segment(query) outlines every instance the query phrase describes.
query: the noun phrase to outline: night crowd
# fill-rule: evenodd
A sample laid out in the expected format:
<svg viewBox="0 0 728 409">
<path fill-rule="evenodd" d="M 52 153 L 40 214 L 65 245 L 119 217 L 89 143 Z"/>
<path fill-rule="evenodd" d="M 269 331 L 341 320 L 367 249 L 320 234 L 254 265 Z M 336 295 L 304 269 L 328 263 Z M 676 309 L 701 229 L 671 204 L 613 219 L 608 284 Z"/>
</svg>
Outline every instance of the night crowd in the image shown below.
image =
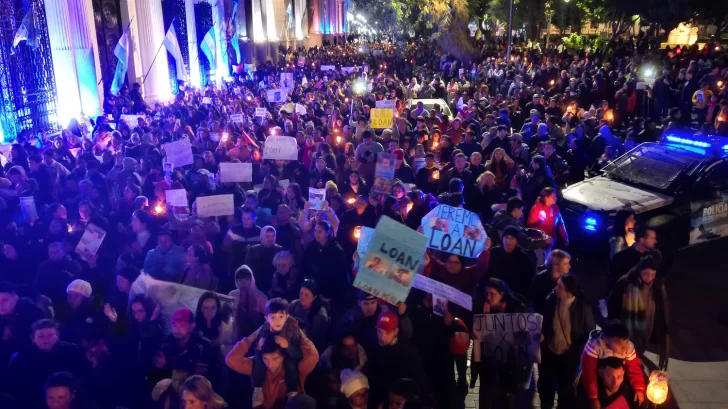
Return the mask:
<svg viewBox="0 0 728 409">
<path fill-rule="evenodd" d="M 496 43 L 476 43 L 483 52 L 475 63 L 465 65 L 426 42 L 397 47 L 386 44 L 331 46 L 282 52 L 278 63 L 266 62 L 220 86 L 181 90 L 170 104 L 146 104 L 137 83 L 105 99 L 104 114 L 88 125 L 74 121 L 55 138 L 18 139 L 0 173 L 0 407 L 5 409 L 146 408 L 440 408 L 463 408 L 467 393 L 477 393 L 481 409 L 530 407 L 537 391 L 541 408 L 645 408 L 645 350 L 658 352 L 660 368 L 668 365 L 668 301 L 664 280 L 669 267 L 656 230 L 636 223 L 634 211 L 618 211 L 602 258 L 608 260 L 607 285 L 598 299 L 590 299 L 570 268 L 572 244 L 558 205 L 561 188 L 593 176 L 636 143 L 657 142 L 666 130 L 727 134 L 728 96 L 724 87 L 728 67 L 715 45 L 655 51 L 642 36 L 612 43 L 607 52 L 549 50 L 544 54 L 517 46 L 508 65 L 503 60 L 506 51 Z M 427 250 L 424 274 L 474 297 L 472 311 L 451 303 L 442 316 L 433 313 L 433 296 L 413 287 L 405 304 L 391 305 L 351 286 L 358 269 L 357 234 L 386 216 L 417 230 L 423 217 L 439 203 L 476 212 L 489 232 L 486 250 L 476 259 Z M 528 312 L 542 314 L 541 363 L 532 365 L 484 359 L 475 363 L 468 350 L 474 314 Z M 196 307 L 162 314 L 164 297 L 136 292 L 133 284 L 146 276 L 202 290 Z M 262 160 L 262 149 L 268 135 L 295 136 L 299 150 L 298 161 Z M 370 192 L 379 152 L 390 152 L 396 160 L 395 180 L 389 195 Z M 232 193 L 235 214 L 225 217 L 197 217 L 196 198 Z M 162 143 L 188 139 L 195 158 L 190 166 L 165 166 Z M 221 183 L 218 170 L 223 162 L 253 163 L 252 183 Z M 377 100 L 397 100 L 391 128 L 371 129 L 369 115 Z M 80 253 L 75 250 L 90 224 L 106 232 L 98 252 Z M 294 83 L 285 103 L 267 103 L 266 90 L 281 88 L 280 73 L 293 73 Z M 167 205 L 166 190 L 186 189 L 187 206 Z M 326 189 L 322 210 L 314 210 L 308 201 L 308 188 Z M 21 199 L 33 196 L 37 215 L 21 211 Z M 135 124 L 122 121 L 121 114 L 143 114 Z M 412 99 L 442 99 L 441 103 L 405 103 Z M 255 108 L 267 108 L 267 116 L 255 117 Z M 234 124 L 230 117 L 241 112 L 245 119 Z"/>
</svg>

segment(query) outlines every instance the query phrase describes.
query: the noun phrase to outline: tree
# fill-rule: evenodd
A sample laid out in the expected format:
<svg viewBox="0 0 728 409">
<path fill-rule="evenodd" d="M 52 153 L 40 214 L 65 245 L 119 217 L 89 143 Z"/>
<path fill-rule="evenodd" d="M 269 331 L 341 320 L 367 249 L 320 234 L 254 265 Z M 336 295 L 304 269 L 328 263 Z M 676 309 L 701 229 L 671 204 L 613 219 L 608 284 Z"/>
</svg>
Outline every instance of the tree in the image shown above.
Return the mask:
<svg viewBox="0 0 728 409">
<path fill-rule="evenodd" d="M 638 16 L 645 15 L 649 9 L 648 2 L 629 0 L 577 0 L 577 6 L 582 9 L 589 20 L 596 22 L 609 23 L 611 30 L 611 40 L 615 39 L 632 27 L 637 20 Z"/>
</svg>

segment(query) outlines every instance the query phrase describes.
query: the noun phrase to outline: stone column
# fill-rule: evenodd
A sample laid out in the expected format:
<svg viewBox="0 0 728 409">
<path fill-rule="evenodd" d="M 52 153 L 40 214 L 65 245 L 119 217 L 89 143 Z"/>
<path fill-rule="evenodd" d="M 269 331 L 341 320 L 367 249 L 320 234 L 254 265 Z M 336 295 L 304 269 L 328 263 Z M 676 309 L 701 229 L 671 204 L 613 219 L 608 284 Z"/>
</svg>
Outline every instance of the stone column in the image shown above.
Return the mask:
<svg viewBox="0 0 728 409">
<path fill-rule="evenodd" d="M 136 0 L 136 19 L 138 30 L 137 36 L 138 44 L 138 50 L 141 61 L 142 72 L 139 74 L 146 103 L 167 102 L 172 98 L 171 93 L 169 71 L 166 50 L 160 50 L 165 36 L 161 0 Z"/>
<path fill-rule="evenodd" d="M 82 115 L 94 116 L 100 114 L 94 49 L 89 24 L 88 14 L 84 0 L 46 0 L 45 6 L 52 57 L 54 68 L 54 74 L 58 96 L 58 119 L 61 125 L 65 127 L 72 118 L 80 119 Z"/>
<path fill-rule="evenodd" d="M 194 6 L 194 0 L 185 0 L 185 14 L 187 31 L 188 47 L 188 65 L 190 73 L 190 84 L 195 87 L 201 87 L 201 77 L 199 55 Z"/>
</svg>

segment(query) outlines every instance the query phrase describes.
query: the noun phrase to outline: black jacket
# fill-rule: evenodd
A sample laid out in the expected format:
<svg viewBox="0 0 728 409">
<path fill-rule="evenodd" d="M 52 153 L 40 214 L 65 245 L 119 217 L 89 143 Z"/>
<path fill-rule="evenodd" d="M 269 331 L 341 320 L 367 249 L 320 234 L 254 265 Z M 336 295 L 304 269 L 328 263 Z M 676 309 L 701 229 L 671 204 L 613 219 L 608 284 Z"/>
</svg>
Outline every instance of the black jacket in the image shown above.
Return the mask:
<svg viewBox="0 0 728 409">
<path fill-rule="evenodd" d="M 343 305 L 347 291 L 350 287 L 348 274 L 350 263 L 341 247 L 336 240 L 330 238 L 326 245 L 322 246 L 316 241 L 312 241 L 307 247 L 304 252 L 303 274 L 305 278 L 312 278 L 318 283 L 321 293 L 325 297 L 331 299 L 334 306 L 338 306 Z"/>
<path fill-rule="evenodd" d="M 531 282 L 528 292 L 528 296 L 534 308 L 534 311 L 540 314 L 543 314 L 546 299 L 552 292 L 557 283 L 553 281 L 551 277 L 551 270 L 550 266 L 546 266 L 546 268 L 538 273 Z"/>
<path fill-rule="evenodd" d="M 506 282 L 512 290 L 520 294 L 526 294 L 528 290 L 535 273 L 535 266 L 529 257 L 521 248 L 517 246 L 512 253 L 507 253 L 502 246 L 496 246 L 491 249 L 490 260 L 489 260 L 487 276 L 497 278 Z"/>
<path fill-rule="evenodd" d="M 607 289 L 611 290 L 619 279 L 626 274 L 638 263 L 641 258 L 649 255 L 655 257 L 658 261 L 661 260 L 661 255 L 656 251 L 649 251 L 645 253 L 640 253 L 634 245 L 615 254 L 608 271 L 608 276 Z"/>
<path fill-rule="evenodd" d="M 389 387 L 396 380 L 402 378 L 412 378 L 419 387 L 422 396 L 428 396 L 428 389 L 427 380 L 422 361 L 417 348 L 408 341 L 400 338 L 394 345 L 384 346 L 378 345 L 371 351 L 364 371 L 370 382 L 370 389 L 369 408 L 376 408 L 387 396 Z"/>
<path fill-rule="evenodd" d="M 30 345 L 30 328 L 34 322 L 45 317 L 43 310 L 31 300 L 22 296 L 17 302 L 13 313 L 11 314 L 0 316 L 0 334 L 8 334 L 11 336 L 7 340 L 0 336 L 0 360 L 3 368 L 0 373 L 3 372 L 5 364 L 9 361 L 12 354 Z"/>
</svg>

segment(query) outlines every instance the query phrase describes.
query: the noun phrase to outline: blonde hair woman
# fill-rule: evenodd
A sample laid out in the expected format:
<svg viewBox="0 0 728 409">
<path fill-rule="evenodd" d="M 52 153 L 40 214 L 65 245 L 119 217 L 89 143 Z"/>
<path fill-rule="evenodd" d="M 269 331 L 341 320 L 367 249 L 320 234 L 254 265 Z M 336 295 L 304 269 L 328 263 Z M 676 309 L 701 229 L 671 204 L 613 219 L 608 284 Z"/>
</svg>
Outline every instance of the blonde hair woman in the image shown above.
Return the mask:
<svg viewBox="0 0 728 409">
<path fill-rule="evenodd" d="M 221 396 L 214 392 L 209 380 L 202 376 L 195 375 L 188 378 L 183 385 L 181 394 L 183 406 L 182 404 L 183 409 L 219 409 L 227 407 L 227 405 Z"/>
</svg>

